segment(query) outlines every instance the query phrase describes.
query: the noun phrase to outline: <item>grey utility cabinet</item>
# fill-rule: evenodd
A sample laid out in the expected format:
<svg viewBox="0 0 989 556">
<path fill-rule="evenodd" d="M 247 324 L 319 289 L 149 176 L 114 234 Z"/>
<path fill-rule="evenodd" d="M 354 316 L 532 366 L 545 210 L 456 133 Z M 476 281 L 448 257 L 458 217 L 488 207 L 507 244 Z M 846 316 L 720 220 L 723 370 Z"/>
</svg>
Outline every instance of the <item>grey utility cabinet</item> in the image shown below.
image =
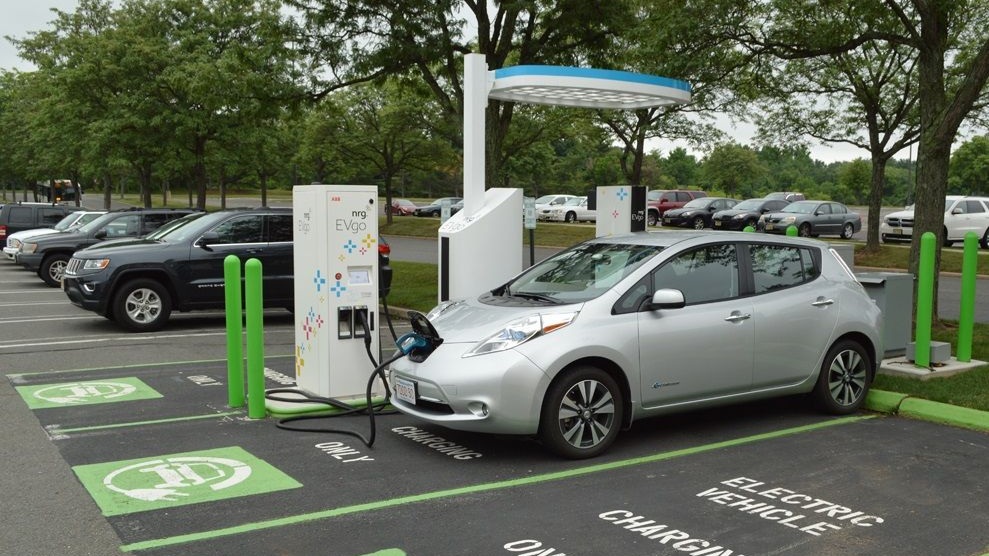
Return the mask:
<svg viewBox="0 0 989 556">
<path fill-rule="evenodd" d="M 908 273 L 886 272 L 861 272 L 854 274 L 882 312 L 883 326 L 884 358 L 903 356 L 911 337 L 913 302 L 913 292 L 914 276 Z"/>
</svg>

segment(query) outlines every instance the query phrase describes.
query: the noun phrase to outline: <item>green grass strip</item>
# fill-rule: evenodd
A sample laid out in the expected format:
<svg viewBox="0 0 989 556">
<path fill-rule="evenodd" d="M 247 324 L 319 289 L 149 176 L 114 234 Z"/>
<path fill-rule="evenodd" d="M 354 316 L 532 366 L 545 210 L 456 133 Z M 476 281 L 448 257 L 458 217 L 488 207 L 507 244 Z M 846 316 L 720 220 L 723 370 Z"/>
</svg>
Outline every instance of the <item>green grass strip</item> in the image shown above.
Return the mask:
<svg viewBox="0 0 989 556">
<path fill-rule="evenodd" d="M 199 420 L 238 415 L 243 415 L 244 411 L 239 410 L 237 411 L 232 411 L 209 414 L 142 421 L 82 427 L 68 428 L 46 428 L 47 432 L 53 436 L 57 435 L 120 428 L 132 427 L 157 424 Z"/>
<path fill-rule="evenodd" d="M 835 419 L 819 423 L 765 433 L 689 448 L 612 462 L 525 477 L 406 496 L 267 520 L 219 529 L 144 541 L 121 546 L 121 551 L 136 551 L 154 549 L 163 547 L 286 526 L 362 512 L 378 510 L 409 504 L 509 488 L 513 488 L 619 469 L 643 464 L 662 461 L 767 440 L 843 425 L 875 417 L 873 414 Z"/>
</svg>

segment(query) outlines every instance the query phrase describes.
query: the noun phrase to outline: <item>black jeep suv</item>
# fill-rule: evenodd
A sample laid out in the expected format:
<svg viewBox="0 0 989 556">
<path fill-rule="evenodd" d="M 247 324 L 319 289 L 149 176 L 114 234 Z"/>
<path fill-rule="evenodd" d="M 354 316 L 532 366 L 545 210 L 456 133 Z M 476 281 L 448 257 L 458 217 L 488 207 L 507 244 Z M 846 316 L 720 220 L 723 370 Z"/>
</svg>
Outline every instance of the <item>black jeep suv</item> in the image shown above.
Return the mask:
<svg viewBox="0 0 989 556">
<path fill-rule="evenodd" d="M 146 208 L 131 208 L 111 211 L 88 223 L 73 232 L 40 236 L 24 241 L 15 261 L 28 269 L 36 272 L 50 287 L 59 287 L 65 266 L 75 251 L 88 247 L 108 239 L 138 237 L 149 233 L 169 222 L 196 211 L 192 209 Z"/>
<path fill-rule="evenodd" d="M 264 306 L 294 309 L 292 208 L 260 208 L 255 209 L 235 209 L 188 215 L 140 239 L 106 242 L 76 252 L 68 263 L 62 283 L 63 289 L 73 304 L 102 315 L 130 331 L 141 332 L 158 330 L 164 327 L 173 310 L 183 311 L 223 308 L 225 304 L 224 261 L 229 254 L 239 256 L 242 264 L 252 257 L 262 262 Z"/>
</svg>

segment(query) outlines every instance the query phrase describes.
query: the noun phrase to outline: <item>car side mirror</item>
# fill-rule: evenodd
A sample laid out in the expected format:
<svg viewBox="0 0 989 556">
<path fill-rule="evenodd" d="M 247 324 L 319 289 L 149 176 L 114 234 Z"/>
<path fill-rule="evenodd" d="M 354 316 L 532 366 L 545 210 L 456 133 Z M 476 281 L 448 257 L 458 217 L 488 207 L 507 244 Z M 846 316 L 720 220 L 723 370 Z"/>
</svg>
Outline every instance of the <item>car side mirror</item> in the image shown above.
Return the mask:
<svg viewBox="0 0 989 556">
<path fill-rule="evenodd" d="M 953 215 L 963 214 L 965 212 L 960 208 L 954 208 L 951 212 L 952 216 Z"/>
<path fill-rule="evenodd" d="M 682 291 L 675 289 L 659 289 L 653 294 L 650 305 L 650 309 L 678 309 L 685 307 L 685 300 Z"/>
<path fill-rule="evenodd" d="M 204 248 L 208 248 L 209 244 L 216 243 L 219 241 L 220 237 L 218 233 L 214 231 L 208 231 L 202 235 L 197 243 L 200 247 Z"/>
<path fill-rule="evenodd" d="M 107 231 L 104 229 L 98 231 L 94 234 L 94 238 L 100 240 L 104 240 L 107 236 Z"/>
</svg>

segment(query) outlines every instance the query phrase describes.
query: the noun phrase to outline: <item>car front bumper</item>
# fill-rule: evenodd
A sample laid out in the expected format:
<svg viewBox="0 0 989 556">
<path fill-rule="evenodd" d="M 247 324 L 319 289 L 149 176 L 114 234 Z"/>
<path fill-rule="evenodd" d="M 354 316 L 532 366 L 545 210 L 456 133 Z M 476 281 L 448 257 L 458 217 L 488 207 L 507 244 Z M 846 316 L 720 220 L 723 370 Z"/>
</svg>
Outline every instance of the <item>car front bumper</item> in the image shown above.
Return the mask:
<svg viewBox="0 0 989 556">
<path fill-rule="evenodd" d="M 28 254 L 21 251 L 16 254 L 15 261 L 27 269 L 34 271 L 39 271 L 44 256 L 37 254 Z"/>
<path fill-rule="evenodd" d="M 398 379 L 415 382 L 417 403 L 413 404 L 391 397 L 391 403 L 401 412 L 429 422 L 457 430 L 502 434 L 535 434 L 538 430 L 542 399 L 550 381 L 546 373 L 516 350 L 510 350 L 465 358 L 461 357 L 474 343 L 447 343 L 440 346 L 422 363 L 414 363 L 404 357 L 390 366 L 389 377 L 393 384 Z"/>
<path fill-rule="evenodd" d="M 64 275 L 62 281 L 62 288 L 71 303 L 81 308 L 103 314 L 106 308 L 106 300 L 102 290 L 106 288 L 105 282 L 101 280 L 95 280 L 88 276 L 76 276 Z"/>
<path fill-rule="evenodd" d="M 882 240 L 897 241 L 895 240 L 906 241 L 912 241 L 912 227 L 894 227 L 882 222 L 880 225 L 880 236 Z"/>
<path fill-rule="evenodd" d="M 5 256 L 10 260 L 16 260 L 15 255 L 20 249 L 11 247 L 4 247 L 3 250 Z"/>
</svg>

